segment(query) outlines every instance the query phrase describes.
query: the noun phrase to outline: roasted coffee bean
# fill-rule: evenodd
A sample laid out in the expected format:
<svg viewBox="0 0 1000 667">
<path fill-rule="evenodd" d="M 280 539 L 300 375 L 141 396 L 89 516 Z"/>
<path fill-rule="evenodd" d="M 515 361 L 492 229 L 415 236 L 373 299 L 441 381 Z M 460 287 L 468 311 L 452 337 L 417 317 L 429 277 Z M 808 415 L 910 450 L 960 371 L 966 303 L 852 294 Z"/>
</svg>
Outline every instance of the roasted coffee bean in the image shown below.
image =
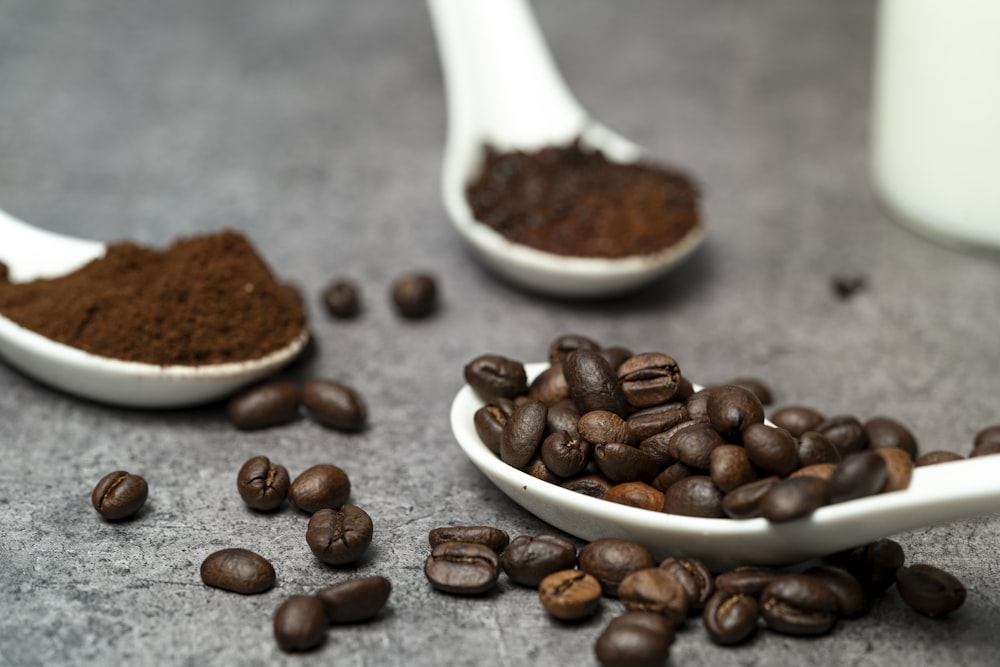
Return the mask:
<svg viewBox="0 0 1000 667">
<path fill-rule="evenodd" d="M 600 472 L 613 482 L 618 483 L 633 481 L 648 481 L 652 479 L 659 473 L 660 469 L 655 459 L 638 448 L 619 443 L 606 443 L 594 445 L 594 460 Z"/>
<path fill-rule="evenodd" d="M 916 467 L 939 464 L 964 459 L 961 455 L 951 451 L 941 450 L 933 450 L 918 457 L 915 463 Z"/>
<path fill-rule="evenodd" d="M 270 589 L 274 584 L 276 579 L 275 570 L 270 562 L 258 554 L 242 548 L 228 548 L 213 553 L 204 559 L 199 570 L 202 582 L 209 586 L 245 595 L 258 594 Z"/>
<path fill-rule="evenodd" d="M 700 474 L 702 472 L 681 462 L 676 462 L 667 467 L 655 477 L 650 483 L 654 488 L 664 492 L 680 480 Z"/>
<path fill-rule="evenodd" d="M 573 437 L 578 437 L 577 424 L 581 415 L 571 400 L 565 400 L 548 407 L 546 418 L 546 432 L 551 433 L 559 431 L 565 431 Z"/>
<path fill-rule="evenodd" d="M 552 534 L 524 535 L 515 537 L 502 555 L 501 562 L 503 570 L 514 583 L 525 586 L 534 587 L 538 586 L 544 578 L 553 573 L 562 570 L 572 569 L 577 564 L 577 551 L 575 543 L 569 538 Z"/>
<path fill-rule="evenodd" d="M 723 385 L 711 389 L 708 394 L 707 401 L 707 415 L 711 423 L 724 433 L 738 433 L 751 424 L 764 422 L 764 409 L 759 399 L 751 392 L 741 387 L 730 385 Z"/>
<path fill-rule="evenodd" d="M 506 463 L 516 468 L 522 468 L 535 457 L 537 451 L 542 441 L 545 430 L 547 407 L 540 401 L 529 399 L 517 405 L 505 424 L 501 435 L 500 452 L 500 458 Z"/>
<path fill-rule="evenodd" d="M 781 479 L 776 476 L 770 476 L 743 485 L 725 494 L 722 501 L 722 509 L 725 515 L 734 519 L 745 519 L 760 516 L 759 502 L 761 498 Z"/>
<path fill-rule="evenodd" d="M 857 418 L 851 415 L 838 415 L 829 418 L 819 425 L 814 430 L 826 436 L 837 449 L 843 459 L 849 454 L 863 450 L 868 446 L 867 439 L 863 426 Z"/>
<path fill-rule="evenodd" d="M 330 464 L 317 464 L 300 473 L 290 485 L 288 493 L 288 498 L 295 506 L 304 511 L 310 513 L 323 509 L 338 509 L 350 498 L 351 484 L 348 476 L 340 467 Z"/>
<path fill-rule="evenodd" d="M 868 442 L 868 446 L 873 449 L 888 448 L 899 448 L 906 452 L 912 460 L 917 457 L 918 446 L 915 436 L 905 425 L 894 419 L 883 416 L 876 416 L 863 423 L 863 429 Z"/>
<path fill-rule="evenodd" d="M 579 410 L 584 413 L 594 410 L 607 410 L 624 418 L 628 411 L 628 405 L 616 373 L 604 358 L 596 350 L 581 348 L 568 355 L 564 362 L 564 372 L 569 388 L 570 395 Z"/>
<path fill-rule="evenodd" d="M 703 607 L 715 591 L 714 578 L 705 563 L 697 559 L 691 558 L 684 558 L 668 557 L 659 563 L 659 568 L 668 571 L 680 582 L 687 592 L 691 611 L 698 611 Z"/>
<path fill-rule="evenodd" d="M 836 468 L 829 479 L 830 503 L 838 503 L 879 493 L 885 485 L 887 478 L 886 461 L 871 450 L 866 450 L 847 455 Z"/>
<path fill-rule="evenodd" d="M 786 476 L 800 466 L 797 444 L 789 432 L 779 427 L 772 427 L 762 423 L 753 423 L 742 430 L 742 441 L 751 462 L 764 473 L 782 476 Z"/>
<path fill-rule="evenodd" d="M 664 496 L 662 492 L 643 482 L 626 482 L 612 486 L 603 497 L 604 500 L 620 504 L 660 512 L 663 506 Z"/>
<path fill-rule="evenodd" d="M 838 464 L 841 459 L 840 452 L 826 436 L 815 431 L 807 431 L 799 436 L 797 442 L 797 451 L 800 464 L 804 467 L 812 465 L 829 463 Z"/>
<path fill-rule="evenodd" d="M 592 497 L 598 498 L 602 498 L 613 485 L 607 478 L 601 475 L 591 474 L 587 474 L 566 481 L 561 484 L 563 488 Z"/>
<path fill-rule="evenodd" d="M 785 429 L 795 437 L 800 437 L 808 431 L 813 431 L 825 421 L 824 415 L 812 407 L 800 405 L 788 405 L 775 410 L 771 416 L 771 422 L 777 426 Z"/>
<path fill-rule="evenodd" d="M 718 591 L 706 603 L 702 613 L 703 625 L 710 639 L 719 645 L 734 645 L 745 641 L 756 631 L 759 613 L 759 604 L 757 598 L 746 594 Z"/>
<path fill-rule="evenodd" d="M 540 456 L 546 467 L 556 475 L 563 477 L 571 477 L 578 474 L 584 470 L 591 459 L 592 445 L 581 437 L 572 437 L 567 431 L 559 431 L 549 435 L 543 440 L 540 450 Z"/>
<path fill-rule="evenodd" d="M 349 579 L 317 591 L 315 595 L 323 604 L 327 621 L 336 624 L 345 624 L 366 621 L 376 616 L 386 604 L 391 592 L 391 582 L 383 576 L 369 576 Z"/>
<path fill-rule="evenodd" d="M 512 398 L 525 392 L 528 387 L 526 372 L 523 363 L 497 354 L 484 354 L 477 357 L 465 365 L 463 370 L 464 378 L 469 385 L 483 400 L 488 401 L 499 397 Z"/>
<path fill-rule="evenodd" d="M 710 456 L 709 470 L 711 479 L 720 490 L 726 493 L 757 479 L 757 473 L 750 461 L 745 448 L 737 445 L 724 444 L 713 449 Z"/>
<path fill-rule="evenodd" d="M 360 290 L 355 282 L 350 280 L 341 278 L 331 282 L 322 292 L 322 302 L 327 312 L 331 315 L 338 318 L 347 319 L 357 316 L 361 308 Z"/>
<path fill-rule="evenodd" d="M 645 453 L 653 457 L 658 467 L 663 469 L 677 462 L 675 457 L 670 453 L 669 444 L 671 437 L 665 431 L 648 437 L 642 440 L 639 445 L 639 449 Z"/>
<path fill-rule="evenodd" d="M 820 579 L 802 574 L 784 574 L 777 577 L 766 586 L 760 595 L 760 612 L 770 628 L 787 634 L 800 635 L 815 635 L 827 633 L 837 621 L 837 599 L 831 590 Z"/>
<path fill-rule="evenodd" d="M 829 556 L 831 564 L 845 569 L 855 577 L 870 596 L 880 595 L 894 583 L 896 571 L 903 566 L 905 555 L 900 544 L 888 538 L 884 538 Z"/>
<path fill-rule="evenodd" d="M 513 412 L 515 405 L 512 400 L 505 398 L 496 398 L 476 410 L 474 414 L 474 426 L 478 435 L 487 448 L 495 454 L 499 455 L 501 438 L 504 425 L 509 417 Z"/>
<path fill-rule="evenodd" d="M 253 509 L 261 511 L 273 511 L 282 505 L 288 493 L 290 485 L 290 477 L 285 467 L 271 462 L 266 456 L 256 456 L 246 461 L 241 468 L 237 477 L 237 489 L 240 496 L 245 503 Z"/>
<path fill-rule="evenodd" d="M 671 438 L 668 445 L 668 453 L 678 460 L 694 468 L 707 471 L 710 467 L 711 453 L 717 447 L 726 443 L 714 426 L 708 423 L 696 423 L 676 431 Z"/>
<path fill-rule="evenodd" d="M 476 595 L 484 593 L 494 587 L 500 574 L 498 555 L 490 548 L 481 544 L 458 542 L 444 542 L 434 547 L 431 554 L 425 561 L 424 570 L 425 576 L 433 587 L 440 591 L 457 595 Z"/>
<path fill-rule="evenodd" d="M 610 442 L 628 444 L 632 444 L 632 436 L 627 423 L 620 415 L 604 410 L 594 410 L 582 414 L 577 423 L 577 431 L 582 438 L 596 445 Z"/>
<path fill-rule="evenodd" d="M 560 363 L 564 361 L 572 352 L 582 349 L 597 351 L 602 347 L 594 340 L 586 336 L 578 334 L 563 334 L 551 342 L 548 351 L 548 359 L 551 364 Z"/>
<path fill-rule="evenodd" d="M 135 515 L 144 505 L 148 495 L 148 486 L 146 481 L 143 477 L 121 470 L 107 473 L 93 488 L 91 496 L 92 505 L 99 514 L 106 519 L 113 521 L 125 519 Z"/>
<path fill-rule="evenodd" d="M 725 518 L 726 515 L 722 508 L 723 493 L 712 481 L 708 475 L 693 475 L 676 482 L 664 491 L 664 504 L 663 511 L 667 513 L 708 518 Z"/>
<path fill-rule="evenodd" d="M 824 480 L 828 480 L 836 469 L 837 465 L 833 463 L 817 463 L 810 465 L 801 467 L 790 474 L 789 478 L 808 476 L 817 477 Z"/>
<path fill-rule="evenodd" d="M 966 598 L 966 589 L 958 579 L 949 573 L 928 564 L 915 564 L 908 567 L 900 567 L 895 576 L 897 590 L 905 603 L 918 612 L 933 617 L 945 616 L 962 606 Z"/>
<path fill-rule="evenodd" d="M 804 573 L 818 578 L 826 584 L 836 598 L 838 615 L 843 618 L 854 618 L 862 615 L 868 610 L 868 597 L 864 589 L 858 580 L 846 570 L 828 565 L 819 565 L 807 569 Z"/>
<path fill-rule="evenodd" d="M 658 433 L 665 431 L 675 425 L 688 420 L 688 413 L 685 403 L 674 402 L 642 409 L 629 415 L 627 421 L 628 429 L 635 441 L 641 441 Z"/>
<path fill-rule="evenodd" d="M 533 399 L 540 400 L 549 407 L 569 398 L 569 391 L 563 370 L 563 363 L 555 363 L 534 378 L 527 389 L 527 396 Z"/>
<path fill-rule="evenodd" d="M 635 355 L 627 359 L 616 368 L 621 387 L 628 404 L 636 408 L 644 408 L 665 403 L 673 399 L 680 383 L 681 373 L 676 361 L 668 355 L 657 352 L 648 352 Z"/>
<path fill-rule="evenodd" d="M 323 603 L 318 597 L 305 595 L 293 595 L 285 600 L 278 608 L 273 619 L 273 630 L 276 641 L 280 649 L 286 652 L 308 651 L 317 647 L 323 642 L 328 624 Z"/>
<path fill-rule="evenodd" d="M 708 412 L 707 403 L 710 392 L 710 388 L 703 388 L 691 394 L 684 403 L 689 415 L 689 419 L 708 421 Z"/>
<path fill-rule="evenodd" d="M 886 469 L 886 483 L 880 492 L 892 492 L 907 489 L 911 480 L 914 465 L 913 459 L 909 452 L 901 448 L 891 447 L 884 447 L 872 450 L 885 461 Z"/>
<path fill-rule="evenodd" d="M 422 318 L 428 316 L 434 312 L 437 306 L 438 298 L 438 290 L 436 280 L 430 273 L 413 273 L 398 278 L 392 287 L 392 299 L 399 314 L 407 318 Z"/>
<path fill-rule="evenodd" d="M 679 625 L 686 617 L 690 609 L 690 601 L 687 591 L 680 581 L 670 571 L 656 567 L 637 570 L 630 573 L 623 578 L 618 587 L 617 592 L 619 598 L 626 608 L 632 611 L 651 611 L 663 615 L 675 625 Z"/>
<path fill-rule="evenodd" d="M 982 447 L 991 447 L 1000 443 L 1000 424 L 985 427 L 976 433 L 973 440 L 973 448 L 976 449 Z"/>
<path fill-rule="evenodd" d="M 783 522 L 806 516 L 827 503 L 829 495 L 828 482 L 820 478 L 809 476 L 801 476 L 782 480 L 770 487 L 759 500 L 758 509 L 759 515 L 773 522 Z"/>
<path fill-rule="evenodd" d="M 663 615 L 651 612 L 637 611 L 629 611 L 611 621 L 600 634 L 595 644 L 595 656 L 602 667 L 660 667 L 667 662 L 675 631 L 673 624 Z"/>
<path fill-rule="evenodd" d="M 324 426 L 342 431 L 353 432 L 362 430 L 367 422 L 367 405 L 361 395 L 354 389 L 348 386 L 334 381 L 314 379 L 306 383 L 302 389 L 301 399 L 308 415 L 316 422 Z"/>
<path fill-rule="evenodd" d="M 599 608 L 602 592 L 600 584 L 593 576 L 576 569 L 568 569 L 552 573 L 544 578 L 539 585 L 538 592 L 540 602 L 547 612 L 557 619 L 565 621 L 577 621 L 590 616 Z"/>
<path fill-rule="evenodd" d="M 722 593 L 747 595 L 758 599 L 762 591 L 776 578 L 782 574 L 779 570 L 762 566 L 741 566 L 718 575 L 715 580 L 715 586 L 717 591 Z"/>
<path fill-rule="evenodd" d="M 634 353 L 629 349 L 621 346 L 611 346 L 613 347 L 601 348 L 599 352 L 608 362 L 611 368 L 617 370 L 620 365 Z"/>
<path fill-rule="evenodd" d="M 9 270 L 8 266 L 4 263 L 0 261 L 0 281 L 9 281 Z"/>
<path fill-rule="evenodd" d="M 578 561 L 578 568 L 597 578 L 605 595 L 613 597 L 618 596 L 618 586 L 627 575 L 638 570 L 656 567 L 656 561 L 648 548 L 637 542 L 616 538 L 602 538 L 586 544 L 580 551 Z"/>
<path fill-rule="evenodd" d="M 987 442 L 977 446 L 975 446 L 969 455 L 969 458 L 973 458 L 991 455 L 1000 454 L 1000 443 L 994 442 Z"/>
<path fill-rule="evenodd" d="M 301 394 L 299 387 L 293 382 L 285 380 L 271 380 L 251 387 L 237 394 L 227 403 L 227 415 L 231 423 L 237 428 L 243 430 L 255 430 L 288 423 L 298 417 L 299 413 Z"/>
<path fill-rule="evenodd" d="M 769 386 L 763 380 L 753 377 L 737 377 L 722 384 L 727 385 L 739 386 L 753 393 L 764 406 L 770 405 L 773 401 L 773 395 Z"/>
<path fill-rule="evenodd" d="M 451 526 L 434 528 L 429 533 L 428 537 L 429 543 L 432 548 L 443 542 L 462 542 L 482 544 L 490 548 L 499 555 L 506 549 L 510 542 L 509 534 L 505 531 L 495 527 L 479 525 L 469 525 L 467 526 Z"/>
<path fill-rule="evenodd" d="M 346 503 L 340 510 L 322 509 L 314 513 L 310 519 L 307 527 L 306 538 L 307 543 L 316 557 L 325 563 L 332 565 L 344 565 L 357 561 L 367 549 L 373 537 L 373 524 L 369 515 L 363 509 Z"/>
</svg>

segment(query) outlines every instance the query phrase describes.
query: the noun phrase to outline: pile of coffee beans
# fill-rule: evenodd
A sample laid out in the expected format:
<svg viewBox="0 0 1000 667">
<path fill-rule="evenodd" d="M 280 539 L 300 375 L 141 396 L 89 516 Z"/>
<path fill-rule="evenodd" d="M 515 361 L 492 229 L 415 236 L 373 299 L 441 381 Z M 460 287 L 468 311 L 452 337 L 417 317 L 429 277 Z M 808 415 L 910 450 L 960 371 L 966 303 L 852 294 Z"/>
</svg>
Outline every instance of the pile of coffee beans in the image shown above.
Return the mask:
<svg viewBox="0 0 1000 667">
<path fill-rule="evenodd" d="M 368 412 L 367 404 L 359 392 L 347 385 L 330 380 L 314 379 L 307 382 L 301 387 L 292 381 L 283 379 L 271 379 L 250 387 L 232 397 L 227 404 L 227 416 L 235 427 L 242 430 L 254 430 L 268 428 L 288 423 L 298 418 L 303 410 L 310 419 L 321 425 L 341 432 L 357 432 L 363 430 L 367 424 Z"/>
<path fill-rule="evenodd" d="M 394 280 L 389 295 L 394 308 L 398 314 L 407 319 L 418 319 L 430 316 L 438 308 L 438 282 L 433 274 L 423 271 L 402 274 Z M 355 317 L 362 311 L 362 301 L 361 290 L 357 282 L 346 277 L 336 277 L 321 291 L 321 302 L 328 314 L 339 319 L 350 319 Z"/>
</svg>

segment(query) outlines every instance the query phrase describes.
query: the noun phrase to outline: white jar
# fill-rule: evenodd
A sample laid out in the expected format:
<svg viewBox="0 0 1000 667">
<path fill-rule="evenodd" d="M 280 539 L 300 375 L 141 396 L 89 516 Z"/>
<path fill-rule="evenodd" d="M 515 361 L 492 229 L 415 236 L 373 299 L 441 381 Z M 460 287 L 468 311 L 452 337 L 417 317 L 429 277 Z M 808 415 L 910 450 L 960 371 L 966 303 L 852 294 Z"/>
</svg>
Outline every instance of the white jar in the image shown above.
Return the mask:
<svg viewBox="0 0 1000 667">
<path fill-rule="evenodd" d="M 871 149 L 873 186 L 892 215 L 905 224 L 940 241 L 1000 248 L 1000 0 L 880 0 L 876 32 Z"/>
</svg>

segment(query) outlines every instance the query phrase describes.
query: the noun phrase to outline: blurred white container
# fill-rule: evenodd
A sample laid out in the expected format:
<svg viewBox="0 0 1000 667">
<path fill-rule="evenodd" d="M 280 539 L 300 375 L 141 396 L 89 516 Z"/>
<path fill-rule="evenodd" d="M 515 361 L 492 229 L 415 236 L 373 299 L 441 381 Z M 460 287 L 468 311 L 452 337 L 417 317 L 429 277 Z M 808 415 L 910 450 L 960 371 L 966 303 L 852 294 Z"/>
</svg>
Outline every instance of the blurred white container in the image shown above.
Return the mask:
<svg viewBox="0 0 1000 667">
<path fill-rule="evenodd" d="M 1000 248 L 1000 0 L 880 0 L 876 31 L 872 129 L 872 176 L 876 191 L 893 216 L 901 222 L 940 241 Z"/>
</svg>

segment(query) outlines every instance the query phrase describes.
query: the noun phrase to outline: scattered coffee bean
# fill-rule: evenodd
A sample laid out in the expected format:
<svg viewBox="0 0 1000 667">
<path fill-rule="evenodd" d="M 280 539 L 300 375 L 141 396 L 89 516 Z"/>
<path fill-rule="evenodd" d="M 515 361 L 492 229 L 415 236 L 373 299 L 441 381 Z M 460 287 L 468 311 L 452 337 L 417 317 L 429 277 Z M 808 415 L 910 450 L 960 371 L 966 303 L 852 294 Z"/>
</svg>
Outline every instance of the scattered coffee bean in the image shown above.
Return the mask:
<svg viewBox="0 0 1000 667">
<path fill-rule="evenodd" d="M 831 277 L 830 282 L 831 289 L 836 297 L 842 301 L 846 301 L 865 289 L 867 285 L 867 280 L 865 276 L 860 274 L 852 274 L 850 275 L 836 275 Z"/>
<path fill-rule="evenodd" d="M 285 380 L 269 380 L 238 393 L 227 403 L 227 414 L 230 421 L 236 428 L 243 430 L 253 430 L 271 427 L 287 423 L 298 417 L 301 394 L 299 387 L 293 382 Z"/>
<path fill-rule="evenodd" d="M 109 473 L 101 478 L 93 490 L 91 496 L 92 505 L 99 514 L 106 519 L 113 521 L 125 519 L 135 515 L 144 505 L 148 495 L 148 485 L 143 477 L 124 471 L 120 470 Z"/>
<path fill-rule="evenodd" d="M 628 574 L 641 569 L 656 568 L 656 561 L 648 548 L 637 542 L 616 538 L 602 538 L 589 543 L 580 550 L 577 567 L 593 576 L 600 582 L 605 596 L 617 597 L 619 584 Z"/>
<path fill-rule="evenodd" d="M 634 611 L 651 611 L 663 615 L 675 625 L 679 625 L 686 617 L 690 609 L 690 600 L 686 589 L 673 573 L 667 570 L 654 567 L 634 571 L 625 576 L 618 586 L 617 595 L 627 609 Z"/>
<path fill-rule="evenodd" d="M 888 538 L 884 538 L 839 553 L 830 555 L 828 559 L 833 565 L 842 567 L 852 574 L 861 584 L 869 596 L 880 595 L 894 583 L 896 571 L 904 564 L 905 554 L 900 544 Z"/>
<path fill-rule="evenodd" d="M 476 357 L 464 366 L 464 379 L 482 399 L 487 401 L 497 398 L 512 398 L 526 392 L 528 387 L 526 373 L 523 363 L 497 354 L 486 354 Z"/>
<path fill-rule="evenodd" d="M 318 597 L 305 595 L 293 595 L 285 600 L 278 608 L 273 619 L 273 630 L 276 641 L 280 649 L 286 652 L 309 651 L 320 645 L 324 640 L 327 624 L 323 602 Z"/>
<path fill-rule="evenodd" d="M 373 535 L 373 523 L 369 515 L 362 509 L 346 503 L 340 510 L 328 509 L 320 509 L 313 514 L 307 526 L 306 539 L 308 545 L 316 557 L 325 563 L 332 565 L 343 565 L 355 562 L 361 557 L 371 543 Z"/>
<path fill-rule="evenodd" d="M 361 308 L 360 290 L 355 282 L 351 280 L 340 278 L 329 284 L 322 293 L 322 301 L 328 313 L 336 318 L 347 319 L 357 316 Z"/>
<path fill-rule="evenodd" d="M 552 534 L 540 534 L 538 535 L 523 535 L 515 537 L 503 553 L 501 559 L 502 568 L 512 582 L 524 586 L 537 587 L 545 577 L 557 571 L 571 569 L 577 564 L 577 545 L 569 538 Z"/>
<path fill-rule="evenodd" d="M 760 599 L 760 612 L 770 628 L 786 634 L 801 635 L 815 635 L 827 633 L 837 621 L 837 599 L 829 587 L 818 578 L 803 574 L 783 574 L 771 581 L 762 591 Z"/>
<path fill-rule="evenodd" d="M 328 622 L 335 624 L 346 624 L 367 621 L 377 615 L 385 605 L 391 592 L 391 582 L 383 576 L 369 576 L 350 579 L 319 590 L 315 595 L 323 604 Z"/>
<path fill-rule="evenodd" d="M 362 430 L 367 422 L 367 405 L 359 393 L 349 386 L 334 381 L 314 379 L 308 382 L 302 388 L 301 399 L 308 415 L 319 424 L 336 430 L 353 432 Z"/>
<path fill-rule="evenodd" d="M 443 542 L 465 542 L 482 544 L 490 548 L 499 555 L 506 549 L 510 542 L 509 534 L 505 531 L 495 527 L 478 525 L 469 525 L 467 526 L 451 526 L 434 528 L 429 533 L 428 537 L 429 543 L 432 548 Z"/>
<path fill-rule="evenodd" d="M 879 493 L 884 488 L 887 478 L 886 461 L 872 450 L 866 450 L 847 455 L 833 472 L 829 480 L 829 494 L 831 503 L 838 503 Z"/>
<path fill-rule="evenodd" d="M 338 509 L 349 499 L 351 490 L 351 483 L 346 473 L 340 467 L 330 464 L 317 464 L 299 474 L 291 484 L 288 493 L 288 499 L 297 507 L 305 512 L 312 513 L 322 509 Z"/>
<path fill-rule="evenodd" d="M 435 277 L 428 273 L 415 273 L 402 276 L 394 283 L 392 291 L 392 299 L 399 314 L 407 318 L 414 319 L 426 317 L 432 314 L 437 308 L 438 296 L 438 290 Z"/>
<path fill-rule="evenodd" d="M 868 597 L 863 587 L 855 577 L 845 570 L 828 565 L 820 565 L 808 568 L 804 573 L 817 578 L 827 585 L 836 598 L 838 615 L 843 618 L 855 618 L 865 613 L 868 608 Z"/>
<path fill-rule="evenodd" d="M 592 576 L 577 569 L 568 569 L 552 573 L 544 578 L 539 585 L 538 594 L 541 603 L 548 613 L 559 620 L 568 621 L 577 621 L 592 615 L 599 607 L 602 594 L 601 584 Z"/>
<path fill-rule="evenodd" d="M 669 557 L 660 562 L 659 568 L 668 571 L 680 582 L 687 592 L 691 611 L 699 611 L 715 591 L 714 579 L 706 564 L 697 559 Z"/>
<path fill-rule="evenodd" d="M 248 595 L 261 593 L 270 589 L 276 581 L 275 570 L 269 561 L 255 552 L 240 548 L 228 548 L 213 553 L 204 559 L 200 568 L 201 579 L 206 585 L 241 594 Z"/>
<path fill-rule="evenodd" d="M 256 456 L 246 461 L 241 468 L 237 477 L 237 489 L 241 498 L 250 508 L 261 511 L 272 511 L 281 506 L 287 496 L 290 485 L 290 480 L 288 472 L 283 466 L 272 463 L 266 456 Z"/>
<path fill-rule="evenodd" d="M 595 644 L 595 656 L 603 667 L 655 667 L 666 664 L 674 637 L 675 629 L 670 620 L 660 614 L 642 611 L 629 611 L 611 621 L 599 636 Z"/>
<path fill-rule="evenodd" d="M 809 476 L 801 476 L 784 479 L 770 487 L 759 500 L 758 509 L 761 516 L 775 523 L 788 521 L 806 516 L 827 503 L 829 495 L 828 483 L 825 479 Z"/>
<path fill-rule="evenodd" d="M 702 613 L 703 625 L 710 639 L 719 645 L 735 645 L 747 640 L 757 629 L 759 606 L 757 598 L 751 595 L 719 590 L 706 603 Z"/>
<path fill-rule="evenodd" d="M 741 566 L 727 572 L 719 574 L 715 580 L 716 591 L 732 594 L 744 594 L 758 599 L 767 585 L 781 574 L 779 570 L 762 566 Z"/>
<path fill-rule="evenodd" d="M 425 576 L 434 588 L 443 592 L 459 595 L 476 595 L 484 593 L 494 587 L 500 574 L 498 555 L 490 548 L 481 544 L 458 542 L 444 542 L 434 547 L 431 554 L 425 561 L 424 570 Z"/>
<path fill-rule="evenodd" d="M 825 416 L 812 407 L 800 405 L 788 405 L 774 411 L 771 416 L 771 421 L 777 426 L 785 429 L 795 437 L 800 437 L 808 431 L 813 431 L 825 421 Z"/>
<path fill-rule="evenodd" d="M 895 575 L 896 586 L 901 598 L 913 609 L 923 614 L 933 617 L 945 616 L 963 605 L 966 598 L 966 589 L 958 579 L 949 573 L 930 565 L 916 564 L 911 566 L 898 568 Z"/>
</svg>

